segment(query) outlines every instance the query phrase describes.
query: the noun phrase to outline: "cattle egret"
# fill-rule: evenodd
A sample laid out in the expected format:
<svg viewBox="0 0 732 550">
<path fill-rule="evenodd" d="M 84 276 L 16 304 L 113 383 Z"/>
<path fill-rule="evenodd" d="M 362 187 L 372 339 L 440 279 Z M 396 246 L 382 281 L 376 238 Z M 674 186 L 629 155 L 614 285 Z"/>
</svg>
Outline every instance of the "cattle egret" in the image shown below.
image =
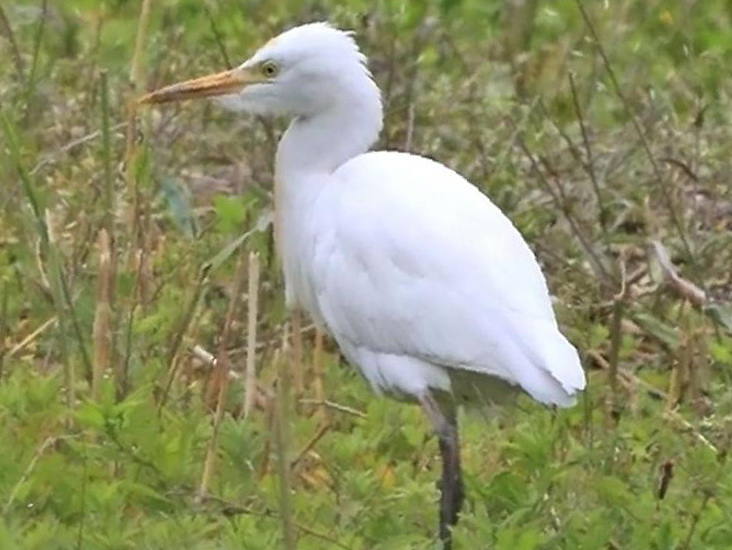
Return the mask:
<svg viewBox="0 0 732 550">
<path fill-rule="evenodd" d="M 439 535 L 445 549 L 451 548 L 451 528 L 456 524 L 463 499 L 456 412 L 458 405 L 483 406 L 519 389 L 542 403 L 569 407 L 586 382 L 577 352 L 558 329 L 544 277 L 534 255 L 510 220 L 479 190 L 450 168 L 421 156 L 397 152 L 367 152 L 382 128 L 381 94 L 352 35 L 324 23 L 310 23 L 286 31 L 264 45 L 252 57 L 234 69 L 168 86 L 143 97 L 140 102 L 149 104 L 216 96 L 228 107 L 257 114 L 290 116 L 291 123 L 278 145 L 275 162 L 275 238 L 282 261 L 288 307 L 307 312 L 317 324 L 333 336 L 349 363 L 357 367 L 375 391 L 420 404 L 438 436 L 442 465 Z"/>
</svg>

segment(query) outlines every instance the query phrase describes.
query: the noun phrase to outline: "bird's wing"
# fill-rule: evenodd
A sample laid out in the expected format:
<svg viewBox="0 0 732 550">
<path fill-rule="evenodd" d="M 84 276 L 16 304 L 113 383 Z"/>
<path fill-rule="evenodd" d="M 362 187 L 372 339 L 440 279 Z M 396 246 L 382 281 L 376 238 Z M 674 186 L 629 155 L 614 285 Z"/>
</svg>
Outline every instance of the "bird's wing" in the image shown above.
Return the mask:
<svg viewBox="0 0 732 550">
<path fill-rule="evenodd" d="M 487 198 L 457 173 L 429 159 L 401 153 L 367 153 L 346 163 L 334 175 L 335 182 L 327 187 L 318 201 L 314 223 L 318 224 L 313 252 L 311 275 L 321 315 L 332 334 L 345 346 L 365 348 L 370 352 L 414 357 L 439 365 L 482 372 L 521 386 L 540 401 L 563 404 L 569 402 L 573 393 L 584 387 L 585 379 L 575 350 L 558 330 L 543 276 L 531 250 L 509 220 Z"/>
</svg>

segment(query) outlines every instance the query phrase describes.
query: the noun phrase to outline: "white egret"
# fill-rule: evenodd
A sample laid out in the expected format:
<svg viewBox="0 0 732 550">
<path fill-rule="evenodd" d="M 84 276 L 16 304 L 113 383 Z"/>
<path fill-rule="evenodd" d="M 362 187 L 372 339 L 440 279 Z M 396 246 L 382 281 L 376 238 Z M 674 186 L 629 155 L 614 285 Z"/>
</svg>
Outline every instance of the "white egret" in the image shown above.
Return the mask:
<svg viewBox="0 0 732 550">
<path fill-rule="evenodd" d="M 379 91 L 351 34 L 320 22 L 292 28 L 265 44 L 252 57 L 234 69 L 165 87 L 140 99 L 145 104 L 219 95 L 230 108 L 266 115 L 287 115 L 293 120 L 279 143 L 275 163 L 275 236 L 284 271 L 287 305 L 306 312 L 334 337 L 349 362 L 358 368 L 376 392 L 419 403 L 436 431 L 443 463 L 438 533 L 446 549 L 451 548 L 451 528 L 457 521 L 463 498 L 456 411 L 459 404 L 482 406 L 518 389 L 542 403 L 569 407 L 586 382 L 576 351 L 557 326 L 544 277 L 534 255 L 511 221 L 479 190 L 450 168 L 426 158 L 399 152 L 367 152 L 382 128 L 382 105 Z"/>
</svg>

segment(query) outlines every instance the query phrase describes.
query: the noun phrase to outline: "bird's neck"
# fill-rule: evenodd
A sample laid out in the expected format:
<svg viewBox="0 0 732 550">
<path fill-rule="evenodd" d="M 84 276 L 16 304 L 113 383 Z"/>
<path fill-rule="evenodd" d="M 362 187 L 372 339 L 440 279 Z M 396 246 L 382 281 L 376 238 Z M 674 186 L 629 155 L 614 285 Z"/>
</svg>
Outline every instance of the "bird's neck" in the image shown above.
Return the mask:
<svg viewBox="0 0 732 550">
<path fill-rule="evenodd" d="M 277 180 L 285 184 L 297 184 L 297 180 L 315 175 L 329 175 L 347 161 L 367 151 L 377 139 L 382 126 L 382 109 L 378 91 L 374 94 L 362 96 L 340 104 L 335 104 L 323 112 L 307 117 L 299 117 L 294 119 L 280 142 L 277 153 L 275 167 Z"/>
<path fill-rule="evenodd" d="M 336 105 L 317 115 L 297 118 L 293 121 L 280 142 L 277 152 L 275 166 L 275 238 L 279 254 L 282 259 L 288 306 L 301 307 L 317 318 L 304 281 L 302 261 L 309 253 L 309 244 L 312 240 L 309 236 L 308 222 L 316 199 L 327 184 L 341 184 L 332 175 L 337 169 L 349 160 L 367 151 L 377 138 L 382 126 L 382 113 L 380 100 L 377 89 L 369 101 L 356 102 L 347 108 Z"/>
<path fill-rule="evenodd" d="M 300 232 L 299 221 L 308 217 L 311 204 L 324 186 L 333 180 L 331 176 L 337 169 L 349 160 L 367 151 L 377 138 L 382 125 L 381 99 L 376 95 L 373 101 L 350 101 L 347 107 L 336 104 L 316 115 L 294 119 L 279 143 L 275 165 L 275 206 L 281 233 Z"/>
</svg>

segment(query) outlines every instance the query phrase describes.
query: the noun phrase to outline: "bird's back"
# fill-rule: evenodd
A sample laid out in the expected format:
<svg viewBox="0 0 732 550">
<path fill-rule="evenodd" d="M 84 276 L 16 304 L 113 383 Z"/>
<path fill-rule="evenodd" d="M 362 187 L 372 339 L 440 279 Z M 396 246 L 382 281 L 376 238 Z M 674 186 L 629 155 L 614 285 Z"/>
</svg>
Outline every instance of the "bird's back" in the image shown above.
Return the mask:
<svg viewBox="0 0 732 550">
<path fill-rule="evenodd" d="M 558 329 L 543 276 L 531 250 L 507 217 L 470 183 L 449 168 L 425 158 L 402 153 L 376 152 L 358 156 L 339 168 L 318 199 L 311 221 L 310 280 L 315 298 L 314 307 L 351 361 L 357 364 L 376 389 L 411 395 L 425 386 L 451 390 L 465 374 L 491 378 L 519 386 L 541 402 L 570 405 L 573 394 L 584 387 L 585 378 L 575 350 Z"/>
</svg>

